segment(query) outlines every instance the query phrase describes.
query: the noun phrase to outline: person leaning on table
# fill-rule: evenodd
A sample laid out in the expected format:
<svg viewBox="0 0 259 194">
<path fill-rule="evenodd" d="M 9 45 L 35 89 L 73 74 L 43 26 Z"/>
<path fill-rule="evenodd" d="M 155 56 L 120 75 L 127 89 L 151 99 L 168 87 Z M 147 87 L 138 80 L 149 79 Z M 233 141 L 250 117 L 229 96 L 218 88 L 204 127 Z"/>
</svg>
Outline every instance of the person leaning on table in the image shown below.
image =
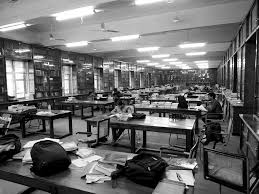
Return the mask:
<svg viewBox="0 0 259 194">
<path fill-rule="evenodd" d="M 124 101 L 119 100 L 117 104 L 117 106 L 115 106 L 115 107 L 111 112 L 111 114 L 132 114 L 133 112 L 133 111 L 130 106 L 126 106 L 123 102 Z M 123 133 L 124 129 L 116 129 L 112 130 L 112 133 L 114 142 L 118 140 L 122 133 Z"/>
</svg>

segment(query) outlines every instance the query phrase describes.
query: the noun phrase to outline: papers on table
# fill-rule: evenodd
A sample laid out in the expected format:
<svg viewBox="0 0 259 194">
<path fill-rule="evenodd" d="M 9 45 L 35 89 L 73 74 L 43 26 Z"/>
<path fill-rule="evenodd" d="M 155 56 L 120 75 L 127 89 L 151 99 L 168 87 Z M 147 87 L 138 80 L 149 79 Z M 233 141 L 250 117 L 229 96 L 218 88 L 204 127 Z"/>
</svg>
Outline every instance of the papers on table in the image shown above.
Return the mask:
<svg viewBox="0 0 259 194">
<path fill-rule="evenodd" d="M 179 158 L 173 158 L 168 161 L 169 166 L 179 167 L 181 169 L 188 169 L 193 170 L 197 165 L 197 160 L 195 159 Z"/>
<path fill-rule="evenodd" d="M 196 109 L 199 110 L 206 112 L 209 111 L 202 105 L 198 106 L 193 107 Z"/>
<path fill-rule="evenodd" d="M 31 153 L 31 149 L 27 149 L 27 151 L 26 151 L 24 156 L 22 160 L 23 163 L 32 163 Z"/>
<path fill-rule="evenodd" d="M 173 181 L 164 179 L 165 180 L 160 181 L 153 192 L 151 193 L 154 194 L 184 194 L 185 192 L 185 184 L 180 182 Z"/>
<path fill-rule="evenodd" d="M 92 155 L 92 156 L 85 158 L 81 158 L 73 160 L 72 159 L 72 164 L 73 164 L 78 167 L 80 168 L 85 166 L 94 161 L 98 161 L 98 160 L 102 159 L 102 157 L 97 155 Z"/>
<path fill-rule="evenodd" d="M 29 141 L 23 146 L 24 149 L 31 148 L 32 148 L 34 144 L 41 141 L 48 140 L 56 142 L 61 144 L 62 142 L 61 143 L 59 139 L 48 138 L 45 138 L 37 140 Z"/>
<path fill-rule="evenodd" d="M 77 155 L 82 158 L 86 158 L 95 153 L 94 152 L 92 149 L 85 148 L 81 148 L 76 152 L 76 156 Z"/>
<path fill-rule="evenodd" d="M 74 151 L 78 149 L 77 144 L 74 142 L 64 142 L 66 143 L 62 143 L 61 145 L 67 152 Z"/>
<path fill-rule="evenodd" d="M 46 111 L 40 111 L 36 113 L 36 115 L 47 116 L 52 116 L 57 114 L 52 112 Z"/>
<path fill-rule="evenodd" d="M 166 178 L 173 181 L 176 181 L 184 183 L 189 186 L 194 186 L 194 184 L 195 180 L 193 175 L 192 170 L 168 170 L 166 173 Z"/>
<path fill-rule="evenodd" d="M 123 154 L 115 153 L 107 153 L 101 161 L 103 162 L 101 163 L 117 164 L 124 166 L 128 158 L 127 159 L 127 155 Z"/>
</svg>

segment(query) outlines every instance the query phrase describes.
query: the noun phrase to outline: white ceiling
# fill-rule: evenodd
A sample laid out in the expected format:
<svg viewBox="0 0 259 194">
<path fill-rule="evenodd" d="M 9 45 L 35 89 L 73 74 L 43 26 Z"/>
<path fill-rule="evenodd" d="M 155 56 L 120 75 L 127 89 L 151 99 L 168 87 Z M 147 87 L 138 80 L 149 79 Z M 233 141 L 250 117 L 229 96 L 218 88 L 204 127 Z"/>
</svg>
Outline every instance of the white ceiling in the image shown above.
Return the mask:
<svg viewBox="0 0 259 194">
<path fill-rule="evenodd" d="M 151 59 L 152 53 L 138 53 L 135 48 L 150 46 L 160 46 L 161 49 L 154 53 L 168 53 L 193 67 L 196 67 L 192 61 L 199 60 L 209 60 L 209 67 L 217 67 L 235 35 L 240 23 L 243 19 L 251 6 L 253 0 L 173 0 L 173 3 L 164 2 L 151 5 L 139 6 L 135 6 L 132 0 L 60 0 L 56 1 L 50 0 L 19 0 L 14 3 L 10 3 L 11 0 L 0 0 L 0 25 L 23 21 L 32 24 L 30 27 L 10 32 L 0 33 L 0 37 L 10 38 L 29 43 L 36 43 L 48 46 L 52 46 L 63 50 L 72 51 L 83 53 L 89 53 L 109 59 L 116 59 L 122 61 L 134 63 L 140 59 Z M 60 22 L 55 21 L 50 15 L 58 12 L 91 5 L 104 11 L 95 14 L 92 16 Z M 132 34 L 140 34 L 141 38 L 137 40 L 122 42 L 112 42 L 108 39 L 115 36 L 127 35 Z M 177 45 L 184 42 L 206 42 L 207 44 L 203 49 L 180 49 Z M 63 45 L 68 42 L 83 41 L 83 40 L 92 41 L 87 47 L 75 48 L 67 48 Z M 206 51 L 207 55 L 200 57 L 185 57 L 186 51 Z M 107 29 L 119 30 L 119 33 L 99 32 L 94 30 L 100 29 L 100 25 L 103 21 Z M 50 32 L 57 38 L 65 39 L 67 41 L 55 41 L 49 39 Z M 173 20 L 177 16 L 181 21 L 174 24 Z"/>
</svg>

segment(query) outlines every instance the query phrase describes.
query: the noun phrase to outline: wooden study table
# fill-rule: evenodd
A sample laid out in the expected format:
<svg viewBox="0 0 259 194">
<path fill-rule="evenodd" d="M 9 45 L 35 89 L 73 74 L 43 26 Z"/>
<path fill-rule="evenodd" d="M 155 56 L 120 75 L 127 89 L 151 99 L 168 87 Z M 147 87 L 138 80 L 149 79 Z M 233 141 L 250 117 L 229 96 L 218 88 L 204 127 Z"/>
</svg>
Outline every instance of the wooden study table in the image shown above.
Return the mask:
<svg viewBox="0 0 259 194">
<path fill-rule="evenodd" d="M 64 106 L 70 106 L 71 108 L 72 113 L 74 114 L 75 108 L 75 106 L 80 106 L 81 110 L 81 118 L 83 119 L 88 117 L 86 116 L 84 116 L 84 108 L 92 107 L 91 108 L 91 117 L 95 116 L 94 115 L 94 106 L 101 107 L 102 112 L 104 113 L 105 107 L 108 106 L 114 106 L 114 101 L 108 101 L 110 100 L 104 101 L 89 101 L 77 100 L 73 100 L 71 101 L 61 101 L 60 103 L 63 109 Z"/>
<path fill-rule="evenodd" d="M 190 150 L 193 145 L 193 138 L 196 119 L 181 119 L 183 120 L 175 119 L 171 119 L 164 117 L 160 117 L 146 116 L 146 118 L 144 119 L 134 119 L 127 121 L 119 121 L 119 120 L 115 118 L 111 118 L 110 123 L 110 125 L 113 130 L 118 129 L 130 129 L 131 131 L 131 153 L 135 153 L 136 150 L 135 145 L 135 136 L 136 130 L 142 130 L 143 132 L 143 148 L 147 147 L 146 146 L 146 131 L 165 133 L 181 134 L 185 134 L 186 136 L 186 151 L 190 151 Z"/>
<path fill-rule="evenodd" d="M 24 164 L 19 160 L 11 160 L 13 161 L 4 162 L 0 164 L 0 179 L 12 182 L 48 192 L 52 194 L 104 194 L 102 193 L 109 194 L 152 194 L 154 189 L 144 186 L 137 184 L 122 176 L 117 179 L 117 185 L 114 189 L 112 186 L 112 182 L 108 181 L 98 184 L 86 184 L 86 180 L 81 178 L 83 172 L 83 168 L 79 168 L 71 164 L 69 169 L 51 176 L 45 177 L 40 177 L 31 172 L 30 169 L 31 164 Z M 115 153 L 124 154 L 130 159 L 135 155 L 128 153 L 119 152 L 97 149 L 93 149 L 96 154 L 102 156 L 108 153 Z M 189 187 L 186 193 L 188 194 L 193 193 L 193 187 Z M 76 159 L 76 157 L 72 154 L 70 154 L 71 159 Z"/>
<path fill-rule="evenodd" d="M 179 108 L 175 108 L 165 107 L 167 106 L 161 107 L 143 106 L 139 106 L 135 105 L 135 111 L 147 111 L 155 113 L 159 113 L 159 117 L 161 117 L 162 112 L 163 113 L 165 117 L 165 113 L 185 114 L 188 115 L 194 115 L 196 116 L 196 120 L 195 129 L 198 130 L 198 122 L 199 118 L 201 115 L 201 111 L 196 109 L 189 108 L 187 109 Z"/>
<path fill-rule="evenodd" d="M 175 99 L 159 98 L 155 98 L 157 99 L 154 98 L 153 99 L 149 99 L 151 105 L 152 102 L 166 102 L 177 103 L 177 100 Z"/>
<path fill-rule="evenodd" d="M 63 110 L 53 110 L 52 109 L 51 114 L 47 114 L 48 110 L 41 109 L 37 109 L 37 112 L 46 112 L 46 114 L 39 115 L 34 113 L 27 114 L 26 112 L 18 112 L 7 110 L 0 110 L 0 113 L 4 113 L 18 116 L 22 134 L 22 138 L 25 138 L 27 134 L 26 135 L 26 131 L 25 122 L 29 120 L 38 119 L 42 120 L 42 130 L 38 131 L 39 132 L 46 132 L 46 129 L 45 120 L 48 120 L 50 124 L 50 138 L 54 138 L 55 136 L 54 132 L 54 128 L 53 124 L 54 120 L 67 117 L 69 122 L 69 133 L 59 137 L 57 138 L 62 138 L 67 136 L 72 135 L 72 118 L 71 111 Z"/>
</svg>

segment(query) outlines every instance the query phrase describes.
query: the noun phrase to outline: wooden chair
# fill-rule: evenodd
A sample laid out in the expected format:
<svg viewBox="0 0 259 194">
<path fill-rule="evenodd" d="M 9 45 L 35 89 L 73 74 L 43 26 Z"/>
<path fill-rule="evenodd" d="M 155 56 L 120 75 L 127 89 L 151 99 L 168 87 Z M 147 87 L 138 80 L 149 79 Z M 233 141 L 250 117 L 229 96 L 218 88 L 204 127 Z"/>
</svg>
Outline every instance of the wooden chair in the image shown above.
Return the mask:
<svg viewBox="0 0 259 194">
<path fill-rule="evenodd" d="M 231 188 L 235 190 L 249 194 L 254 192 L 254 191 L 258 185 L 259 181 L 259 166 L 258 162 L 252 166 L 250 166 L 249 157 L 244 157 L 246 156 L 236 154 L 228 153 L 220 151 L 214 149 L 204 148 L 204 178 L 211 181 L 218 183 L 220 186 L 220 194 L 221 192 L 221 185 Z"/>
</svg>

